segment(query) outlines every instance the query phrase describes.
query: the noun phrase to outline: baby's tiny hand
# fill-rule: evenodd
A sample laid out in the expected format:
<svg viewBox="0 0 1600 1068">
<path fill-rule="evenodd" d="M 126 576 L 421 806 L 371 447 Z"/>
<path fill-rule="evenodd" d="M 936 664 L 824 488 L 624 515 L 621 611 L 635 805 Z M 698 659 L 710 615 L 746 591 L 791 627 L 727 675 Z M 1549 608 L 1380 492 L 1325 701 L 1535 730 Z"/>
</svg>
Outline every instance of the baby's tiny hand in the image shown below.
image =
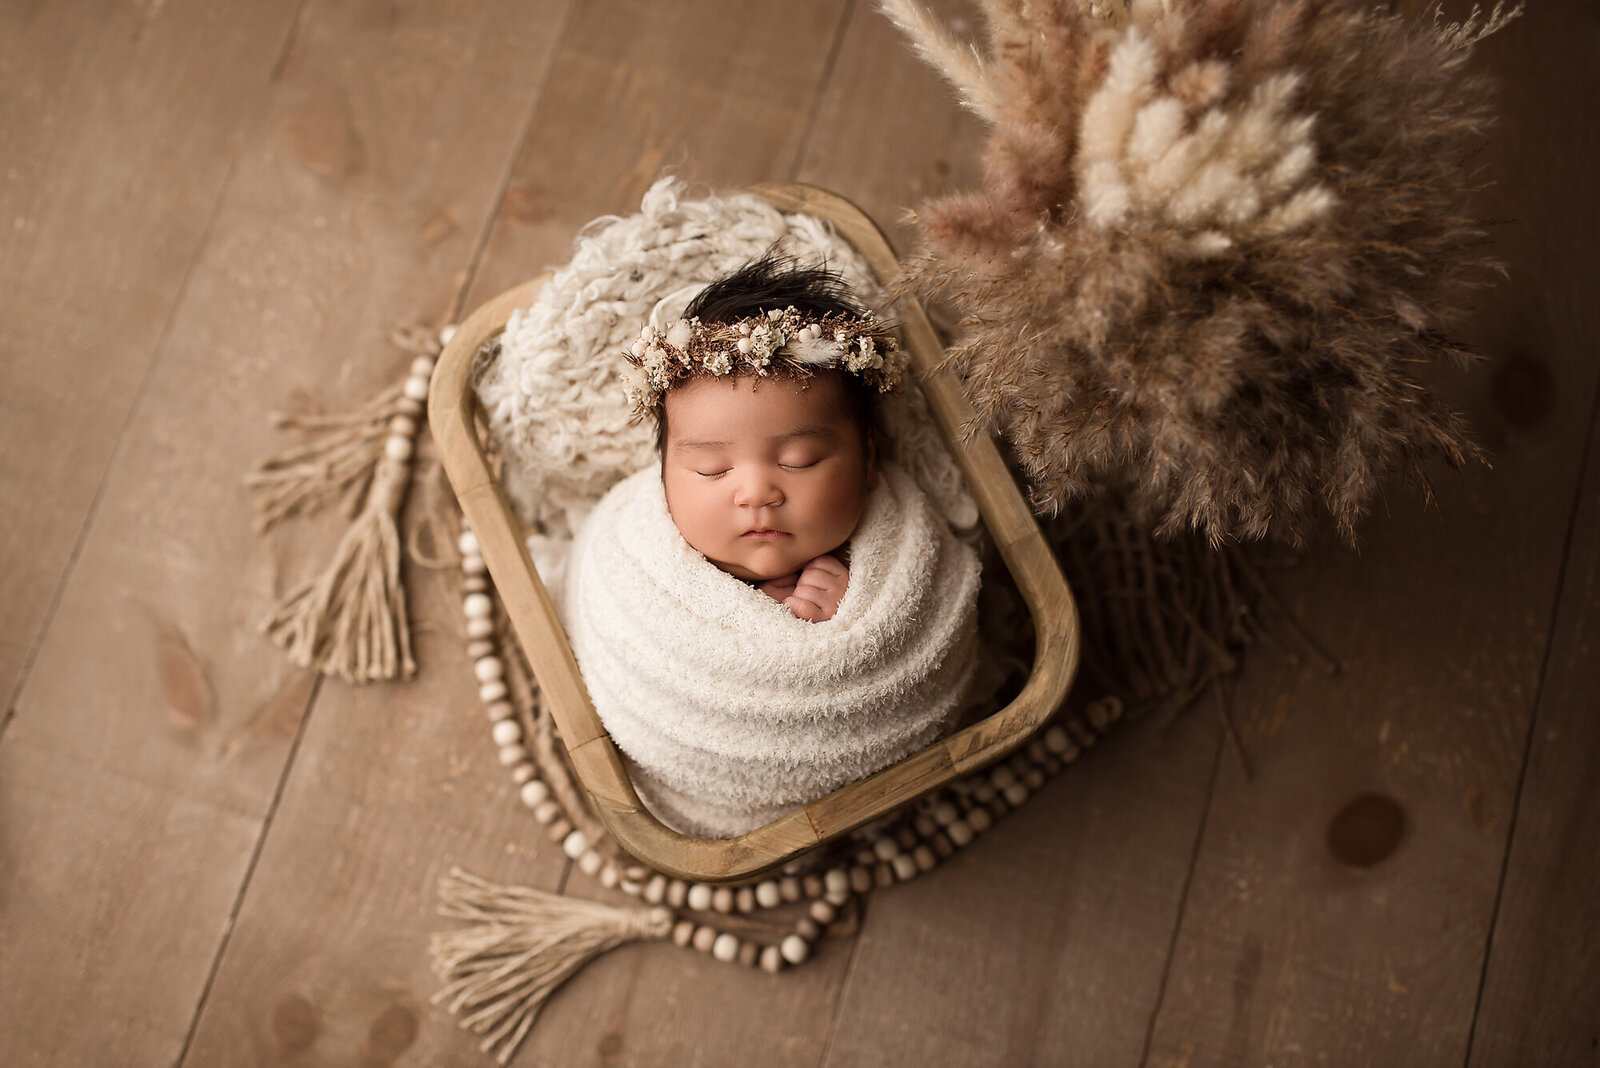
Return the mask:
<svg viewBox="0 0 1600 1068">
<path fill-rule="evenodd" d="M 807 563 L 793 580 L 793 588 L 787 595 L 779 598 L 797 618 L 813 622 L 822 622 L 834 617 L 848 584 L 848 569 L 832 555 L 823 555 Z M 774 580 L 781 583 L 790 580 Z"/>
</svg>

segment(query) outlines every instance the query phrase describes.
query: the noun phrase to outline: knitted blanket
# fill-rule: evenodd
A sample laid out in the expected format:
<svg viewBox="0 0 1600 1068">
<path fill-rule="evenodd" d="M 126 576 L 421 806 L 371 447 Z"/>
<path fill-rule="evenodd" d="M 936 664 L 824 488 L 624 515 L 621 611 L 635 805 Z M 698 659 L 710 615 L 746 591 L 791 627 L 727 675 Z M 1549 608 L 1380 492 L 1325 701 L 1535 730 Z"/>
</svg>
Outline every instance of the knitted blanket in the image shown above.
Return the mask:
<svg viewBox="0 0 1600 1068">
<path fill-rule="evenodd" d="M 756 588 L 717 569 L 685 543 L 668 513 L 658 468 L 649 467 L 620 482 L 598 504 L 575 537 L 564 585 L 565 625 L 596 710 L 625 757 L 642 800 L 665 824 L 705 838 L 740 834 L 920 749 L 942 732 L 965 698 L 977 659 L 976 612 L 979 564 L 971 548 L 954 537 L 910 476 L 891 464 L 882 464 L 882 478 L 850 543 L 849 584 L 834 618 L 820 623 L 804 622 Z"/>
</svg>

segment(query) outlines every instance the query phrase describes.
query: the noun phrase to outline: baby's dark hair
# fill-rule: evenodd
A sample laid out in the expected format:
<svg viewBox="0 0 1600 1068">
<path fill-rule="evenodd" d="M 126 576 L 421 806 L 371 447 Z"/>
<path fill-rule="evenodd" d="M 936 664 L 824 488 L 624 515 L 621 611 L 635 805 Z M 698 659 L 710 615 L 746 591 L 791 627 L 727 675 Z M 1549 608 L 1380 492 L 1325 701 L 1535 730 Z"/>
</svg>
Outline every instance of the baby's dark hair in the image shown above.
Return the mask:
<svg viewBox="0 0 1600 1068">
<path fill-rule="evenodd" d="M 813 316 L 840 314 L 861 318 L 868 314 L 854 296 L 844 276 L 824 266 L 803 266 L 795 259 L 770 250 L 760 258 L 711 283 L 684 309 L 683 318 L 716 324 L 733 323 L 767 311 L 792 307 Z M 862 434 L 864 443 L 873 441 L 874 391 L 857 375 L 829 369 L 819 374 L 835 375 L 844 387 L 848 412 Z M 666 405 L 663 401 L 657 412 L 656 444 L 658 452 L 664 454 L 667 437 Z"/>
</svg>

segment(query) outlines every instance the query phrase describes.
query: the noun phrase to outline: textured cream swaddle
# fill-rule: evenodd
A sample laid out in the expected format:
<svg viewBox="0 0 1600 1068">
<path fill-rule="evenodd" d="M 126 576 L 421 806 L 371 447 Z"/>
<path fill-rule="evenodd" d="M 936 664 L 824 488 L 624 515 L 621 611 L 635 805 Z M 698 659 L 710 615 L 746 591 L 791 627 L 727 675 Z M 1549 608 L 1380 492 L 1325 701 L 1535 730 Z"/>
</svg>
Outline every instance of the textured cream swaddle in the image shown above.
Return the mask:
<svg viewBox="0 0 1600 1068">
<path fill-rule="evenodd" d="M 703 837 L 728 837 L 751 829 L 916 751 L 937 737 L 960 709 L 975 667 L 978 561 L 971 548 L 954 537 L 913 480 L 893 464 L 882 464 L 882 478 L 850 543 L 849 584 L 834 618 L 820 623 L 804 622 L 754 587 L 720 571 L 682 540 L 667 509 L 658 468 L 647 468 L 618 483 L 598 504 L 575 539 L 564 585 L 565 625 L 597 712 L 625 757 L 642 800 L 669 826 Z"/>
</svg>

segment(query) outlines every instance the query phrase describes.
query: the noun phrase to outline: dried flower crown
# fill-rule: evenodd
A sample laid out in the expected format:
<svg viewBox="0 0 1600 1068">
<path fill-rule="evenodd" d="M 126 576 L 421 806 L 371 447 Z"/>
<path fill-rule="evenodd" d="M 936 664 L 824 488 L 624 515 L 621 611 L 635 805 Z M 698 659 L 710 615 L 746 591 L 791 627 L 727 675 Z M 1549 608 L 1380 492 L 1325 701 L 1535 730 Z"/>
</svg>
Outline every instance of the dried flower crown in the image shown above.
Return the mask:
<svg viewBox="0 0 1600 1068">
<path fill-rule="evenodd" d="M 647 324 L 624 358 L 623 385 L 636 418 L 657 412 L 667 391 L 688 378 L 745 374 L 767 376 L 775 374 L 803 378 L 825 369 L 840 369 L 856 375 L 881 394 L 897 389 L 905 373 L 905 358 L 887 325 L 873 318 L 837 313 L 818 315 L 791 308 L 775 309 L 729 323 L 703 324 L 698 318 L 676 319 L 663 331 Z"/>
</svg>

